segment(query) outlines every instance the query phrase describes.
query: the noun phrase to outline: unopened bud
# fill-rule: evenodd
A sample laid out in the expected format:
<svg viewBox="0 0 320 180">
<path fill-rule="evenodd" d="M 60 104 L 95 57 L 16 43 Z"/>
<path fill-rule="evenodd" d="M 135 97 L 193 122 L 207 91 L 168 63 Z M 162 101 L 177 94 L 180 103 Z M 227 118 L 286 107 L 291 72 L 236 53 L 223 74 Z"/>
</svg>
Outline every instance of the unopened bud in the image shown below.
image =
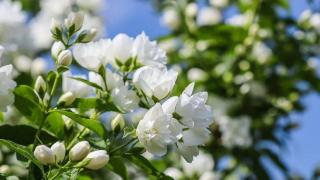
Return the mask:
<svg viewBox="0 0 320 180">
<path fill-rule="evenodd" d="M 81 28 L 83 24 L 84 19 L 84 15 L 82 13 L 78 12 L 77 13 L 73 13 L 69 14 L 68 18 L 66 19 L 65 20 L 65 26 L 70 30 L 71 27 L 74 26 L 73 32 L 75 32 L 81 29 Z"/>
<path fill-rule="evenodd" d="M 119 113 L 111 122 L 111 127 L 114 132 L 115 130 L 115 132 L 120 130 L 124 128 L 125 124 L 125 121 L 123 115 Z"/>
<path fill-rule="evenodd" d="M 109 160 L 109 156 L 105 150 L 96 150 L 98 151 L 94 151 L 90 153 L 89 153 L 85 159 L 85 160 L 89 159 L 89 162 L 85 167 L 92 170 L 96 170 L 102 168 L 107 164 Z"/>
<path fill-rule="evenodd" d="M 93 29 L 83 31 L 80 35 L 79 38 L 80 38 L 80 42 L 85 43 L 92 41 L 96 36 L 97 34 L 97 30 L 95 28 L 91 28 Z"/>
<path fill-rule="evenodd" d="M 59 36 L 61 32 L 61 24 L 54 18 L 52 18 L 51 23 L 50 29 L 52 34 L 55 36 Z"/>
<path fill-rule="evenodd" d="M 59 54 L 64 50 L 65 50 L 65 47 L 63 43 L 59 41 L 57 41 L 52 45 L 51 52 L 52 56 L 56 59 L 57 59 Z"/>
<path fill-rule="evenodd" d="M 63 104 L 64 102 L 64 105 L 68 106 L 72 104 L 76 98 L 73 94 L 73 93 L 69 91 L 69 92 L 64 93 L 59 99 L 58 102 L 58 104 Z"/>
<path fill-rule="evenodd" d="M 58 163 L 63 161 L 65 156 L 66 151 L 65 146 L 62 142 L 58 142 L 54 143 L 51 147 L 51 149 L 55 157 L 55 162 Z"/>
<path fill-rule="evenodd" d="M 58 66 L 59 65 L 68 66 L 72 63 L 72 54 L 70 50 L 63 50 L 63 52 L 62 50 L 58 56 L 57 61 Z"/>
<path fill-rule="evenodd" d="M 35 83 L 34 87 L 35 91 L 39 92 L 43 92 L 42 93 L 46 91 L 47 86 L 45 80 L 41 77 L 43 76 L 38 76 Z"/>
<path fill-rule="evenodd" d="M 90 144 L 86 141 L 82 141 L 80 142 L 73 146 L 73 147 L 70 151 L 69 153 L 69 157 L 71 161 L 79 161 L 86 157 L 90 151 Z"/>
<path fill-rule="evenodd" d="M 54 164 L 55 160 L 54 160 L 55 158 L 53 153 L 51 149 L 44 145 L 40 145 L 36 147 L 34 151 L 34 155 L 38 161 L 39 160 L 42 164 L 46 165 L 50 164 Z"/>
</svg>

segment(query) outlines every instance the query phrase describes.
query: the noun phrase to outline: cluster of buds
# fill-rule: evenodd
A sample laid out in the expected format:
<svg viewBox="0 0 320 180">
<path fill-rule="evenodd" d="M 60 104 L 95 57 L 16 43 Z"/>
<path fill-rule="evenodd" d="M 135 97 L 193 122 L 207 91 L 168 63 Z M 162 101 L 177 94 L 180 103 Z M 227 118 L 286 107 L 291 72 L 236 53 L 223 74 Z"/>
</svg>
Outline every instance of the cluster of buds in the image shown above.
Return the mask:
<svg viewBox="0 0 320 180">
<path fill-rule="evenodd" d="M 55 19 L 52 19 L 51 26 L 51 32 L 54 39 L 58 41 L 62 41 L 65 45 L 69 45 L 76 42 L 82 43 L 86 43 L 92 41 L 95 37 L 98 31 L 94 28 L 87 30 L 81 30 L 83 26 L 84 19 L 84 15 L 80 12 L 72 12 L 65 20 L 64 18 L 64 23 L 59 22 Z M 69 41 L 71 40 L 72 42 Z"/>
<path fill-rule="evenodd" d="M 73 146 L 69 152 L 69 159 L 72 163 L 70 164 L 76 163 L 73 167 L 81 168 L 83 167 L 88 169 L 95 170 L 99 169 L 103 167 L 107 164 L 109 160 L 109 156 L 105 150 L 98 150 L 90 152 L 91 146 L 90 148 L 90 144 L 86 141 L 81 141 Z M 58 164 L 64 161 L 65 157 L 66 151 L 64 144 L 60 142 L 55 142 L 50 148 L 44 145 L 40 145 L 35 148 L 34 155 L 43 165 L 51 165 Z"/>
</svg>

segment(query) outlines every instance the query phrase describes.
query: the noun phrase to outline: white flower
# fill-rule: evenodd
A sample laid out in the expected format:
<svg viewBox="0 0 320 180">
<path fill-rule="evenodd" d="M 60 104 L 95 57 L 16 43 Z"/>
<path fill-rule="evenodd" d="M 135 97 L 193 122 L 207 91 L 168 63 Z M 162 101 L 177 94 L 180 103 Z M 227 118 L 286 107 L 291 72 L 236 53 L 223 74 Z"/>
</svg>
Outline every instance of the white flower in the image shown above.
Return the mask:
<svg viewBox="0 0 320 180">
<path fill-rule="evenodd" d="M 198 9 L 198 5 L 195 3 L 189 3 L 186 7 L 185 12 L 186 16 L 191 17 L 195 17 L 197 15 Z"/>
<path fill-rule="evenodd" d="M 158 102 L 146 113 L 144 117 L 139 123 L 137 129 L 137 134 L 138 138 L 142 145 L 146 147 L 147 151 L 155 155 L 160 156 L 166 154 L 167 150 L 167 145 L 173 144 L 177 141 L 177 137 L 181 132 L 181 126 L 177 123 L 175 119 L 173 119 L 171 115 L 164 112 L 162 107 Z"/>
<path fill-rule="evenodd" d="M 298 18 L 298 23 L 300 24 L 304 23 L 308 21 L 312 15 L 312 11 L 309 9 L 307 9 L 303 11 Z"/>
<path fill-rule="evenodd" d="M 217 24 L 221 21 L 222 17 L 221 12 L 217 9 L 210 7 L 204 7 L 206 8 L 202 8 L 199 13 L 197 19 L 197 23 L 201 26 L 209 25 L 213 25 Z"/>
<path fill-rule="evenodd" d="M 17 56 L 19 57 L 14 58 L 13 63 L 14 63 L 14 67 L 19 71 L 22 72 L 30 72 L 32 63 L 32 61 L 29 57 L 22 55 Z"/>
<path fill-rule="evenodd" d="M 316 13 L 311 16 L 309 21 L 310 25 L 318 31 L 320 32 L 320 13 Z"/>
<path fill-rule="evenodd" d="M 109 160 L 109 156 L 105 150 L 97 150 L 92 152 L 87 155 L 86 159 L 90 159 L 89 163 L 85 166 L 86 168 L 90 169 L 95 170 L 99 169 L 103 167 L 107 164 Z"/>
<path fill-rule="evenodd" d="M 184 172 L 190 177 L 191 177 L 194 175 L 199 175 L 197 176 L 204 174 L 205 172 L 212 171 L 214 166 L 214 162 L 211 156 L 211 155 L 203 153 L 205 152 L 200 151 L 198 156 L 196 157 L 192 163 L 189 163 L 185 161 L 182 159 L 182 167 Z"/>
<path fill-rule="evenodd" d="M 252 54 L 253 57 L 256 58 L 257 61 L 262 64 L 266 63 L 272 56 L 272 49 L 269 48 L 265 43 L 261 42 L 256 42 L 253 47 Z"/>
<path fill-rule="evenodd" d="M 222 133 L 222 141 L 223 145 L 229 148 L 235 147 L 236 146 L 243 147 L 247 147 L 251 145 L 252 141 L 250 134 L 250 125 L 251 127 L 250 119 L 247 117 L 240 117 L 236 119 L 233 119 L 227 116 L 222 116 L 216 119 L 219 126 L 219 128 Z"/>
<path fill-rule="evenodd" d="M 37 16 L 30 21 L 30 35 L 32 39 L 33 45 L 38 49 L 42 49 L 49 48 L 52 42 L 52 36 L 50 27 L 52 26 L 51 22 L 52 18 L 51 20 L 52 17 L 42 11 L 37 15 Z M 56 28 L 56 23 L 55 26 Z"/>
<path fill-rule="evenodd" d="M 76 145 L 75 144 L 72 148 L 69 153 L 69 157 L 71 161 L 79 161 L 86 157 L 90 151 L 90 144 L 86 141 L 80 141 L 82 142 L 78 142 Z"/>
<path fill-rule="evenodd" d="M 132 51 L 134 39 L 130 37 L 125 34 L 119 34 L 113 38 L 112 43 L 112 54 L 115 59 L 116 60 L 123 64 L 125 64 L 126 63 L 128 59 L 132 57 Z"/>
<path fill-rule="evenodd" d="M 97 72 L 100 67 L 104 66 L 108 63 L 112 63 L 111 49 L 112 47 L 111 41 L 108 39 L 101 39 L 101 40 L 84 44 L 77 44 L 73 49 L 73 54 L 75 58 L 76 61 L 83 67 L 90 70 Z"/>
<path fill-rule="evenodd" d="M 139 98 L 135 92 L 136 91 L 130 90 L 129 90 L 127 86 L 121 86 L 123 87 L 118 87 L 112 90 L 111 96 L 114 103 L 114 104 L 122 110 L 126 111 L 127 112 L 132 110 L 138 107 L 139 99 Z"/>
<path fill-rule="evenodd" d="M 204 173 L 200 176 L 199 180 L 218 180 L 222 179 L 219 173 L 210 171 L 208 171 Z"/>
<path fill-rule="evenodd" d="M 175 180 L 177 180 L 183 177 L 183 174 L 179 169 L 172 167 L 168 168 L 164 171 L 164 175 L 165 173 L 166 175 L 171 177 Z"/>
<path fill-rule="evenodd" d="M 46 165 L 50 164 L 54 164 L 55 160 L 55 157 L 51 149 L 44 145 L 40 145 L 36 147 L 34 151 L 34 155 L 38 161 L 39 160 L 42 164 Z"/>
<path fill-rule="evenodd" d="M 229 2 L 229 0 L 211 0 L 209 1 L 211 5 L 219 8 L 223 8 L 227 6 Z"/>
<path fill-rule="evenodd" d="M 71 78 L 73 77 L 82 78 L 82 79 L 86 79 L 86 77 L 81 75 L 72 75 L 70 71 L 68 71 L 64 73 L 63 72 L 62 87 L 63 92 L 72 92 L 75 97 L 81 98 L 89 96 L 92 91 L 92 88 L 86 84 L 77 80 Z"/>
<path fill-rule="evenodd" d="M 32 75 L 35 76 L 39 75 L 45 72 L 46 71 L 48 66 L 47 61 L 42 58 L 37 58 L 33 60 L 31 66 L 32 71 L 31 72 Z"/>
<path fill-rule="evenodd" d="M 192 68 L 187 72 L 187 76 L 190 81 L 203 81 L 207 80 L 208 76 L 208 74 L 203 70 L 199 68 Z"/>
<path fill-rule="evenodd" d="M 160 66 L 164 64 L 166 64 L 167 61 L 166 52 L 160 48 L 159 47 L 156 42 L 157 41 L 150 41 L 148 36 L 146 36 L 144 32 L 143 32 L 135 38 L 133 46 L 133 56 L 136 56 L 139 63 L 143 65 L 153 65 Z"/>
<path fill-rule="evenodd" d="M 134 85 L 143 92 L 146 96 L 151 98 L 154 97 L 160 100 L 166 97 L 172 90 L 176 81 L 178 73 L 176 71 L 172 70 L 168 70 L 165 68 L 161 69 L 154 67 L 147 66 L 140 68 L 134 73 L 133 80 Z"/>
<path fill-rule="evenodd" d="M 249 15 L 248 13 L 246 14 L 238 14 L 231 17 L 226 20 L 226 24 L 232 25 L 235 26 L 241 26 L 239 27 L 247 25 L 249 22 Z"/>
<path fill-rule="evenodd" d="M 176 108 L 176 113 L 181 116 L 180 122 L 184 125 L 190 129 L 183 132 L 183 141 L 186 146 L 190 146 L 204 144 L 207 139 L 209 135 L 209 131 L 207 129 L 213 120 L 212 110 L 210 106 L 206 104 L 208 96 L 208 92 L 201 92 L 191 95 L 194 87 L 194 83 L 191 83 L 184 91 L 179 98 Z"/>
<path fill-rule="evenodd" d="M 58 142 L 54 143 L 51 147 L 51 149 L 55 157 L 55 162 L 58 163 L 63 161 L 65 156 L 66 151 L 65 146 L 62 142 Z"/>
<path fill-rule="evenodd" d="M 9 0 L 2 0 L 4 1 L 0 1 L 0 25 L 5 25 L 3 24 L 12 25 L 23 23 L 27 17 L 25 13 L 22 11 L 22 7 L 20 2 L 13 2 Z"/>
<path fill-rule="evenodd" d="M 13 69 L 12 65 L 8 65 L 0 67 L 0 75 L 1 79 L 0 84 L 0 111 L 6 111 L 6 107 L 14 103 L 14 96 L 13 91 L 16 86 L 16 82 L 14 80 L 13 82 L 13 77 L 12 72 L 13 74 Z"/>
<path fill-rule="evenodd" d="M 173 30 L 174 30 L 178 29 L 181 23 L 180 21 L 180 17 L 176 9 L 170 8 L 168 8 L 164 10 L 162 18 L 162 23 L 166 26 Z"/>
</svg>

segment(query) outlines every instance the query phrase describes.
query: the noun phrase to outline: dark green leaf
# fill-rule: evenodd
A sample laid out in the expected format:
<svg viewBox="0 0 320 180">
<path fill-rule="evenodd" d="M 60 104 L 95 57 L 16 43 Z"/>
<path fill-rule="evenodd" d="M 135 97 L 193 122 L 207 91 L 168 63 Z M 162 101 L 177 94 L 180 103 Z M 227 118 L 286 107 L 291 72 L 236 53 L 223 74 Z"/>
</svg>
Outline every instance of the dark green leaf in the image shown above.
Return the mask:
<svg viewBox="0 0 320 180">
<path fill-rule="evenodd" d="M 17 125 L 13 126 L 9 125 L 1 125 L 0 128 L 0 139 L 4 139 L 16 142 L 16 143 L 24 145 L 29 145 L 33 143 L 34 139 L 37 129 L 31 126 L 25 125 Z M 57 140 L 56 139 L 51 135 L 45 131 L 42 131 L 40 135 L 40 139 L 45 143 L 49 143 Z"/>
<path fill-rule="evenodd" d="M 117 174 L 122 177 L 123 180 L 128 180 L 128 175 L 126 167 L 122 158 L 118 158 L 112 157 L 111 158 L 108 164 L 107 165 L 108 169 L 109 169 Z"/>
</svg>

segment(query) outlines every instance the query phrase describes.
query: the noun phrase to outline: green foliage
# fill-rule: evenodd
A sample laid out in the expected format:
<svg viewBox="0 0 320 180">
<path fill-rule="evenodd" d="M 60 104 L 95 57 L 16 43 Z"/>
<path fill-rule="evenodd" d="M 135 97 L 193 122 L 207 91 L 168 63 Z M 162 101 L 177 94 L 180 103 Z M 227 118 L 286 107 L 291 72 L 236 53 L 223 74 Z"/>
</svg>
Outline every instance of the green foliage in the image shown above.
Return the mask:
<svg viewBox="0 0 320 180">
<path fill-rule="evenodd" d="M 107 168 L 118 174 L 123 180 L 127 180 L 129 179 L 126 166 L 122 158 L 111 157 L 108 164 L 107 163 Z"/>
</svg>

